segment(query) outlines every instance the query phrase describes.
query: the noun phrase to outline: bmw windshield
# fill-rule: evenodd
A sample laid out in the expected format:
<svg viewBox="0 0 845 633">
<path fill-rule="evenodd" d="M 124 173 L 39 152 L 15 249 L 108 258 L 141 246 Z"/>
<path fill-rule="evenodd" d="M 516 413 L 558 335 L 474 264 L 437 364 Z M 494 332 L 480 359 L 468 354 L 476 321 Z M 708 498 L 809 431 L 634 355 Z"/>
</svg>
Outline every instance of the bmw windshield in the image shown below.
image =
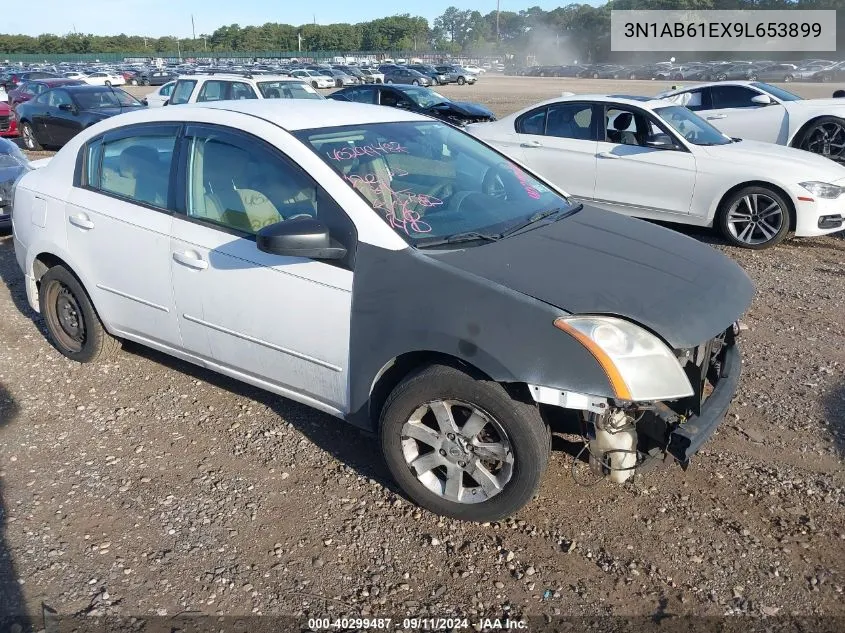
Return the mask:
<svg viewBox="0 0 845 633">
<path fill-rule="evenodd" d="M 721 145 L 728 144 L 733 141 L 709 123 L 687 108 L 682 106 L 667 106 L 655 108 L 654 112 L 658 115 L 688 142 L 697 145 Z"/>
<path fill-rule="evenodd" d="M 581 207 L 554 191 L 509 160 L 467 134 L 440 122 L 416 121 L 359 125 L 299 131 L 296 136 L 309 146 L 353 188 L 385 222 L 407 241 L 418 247 L 440 245 L 445 242 L 473 242 L 480 244 L 505 237 L 513 232 L 529 229 L 529 225 L 556 220 Z"/>
</svg>

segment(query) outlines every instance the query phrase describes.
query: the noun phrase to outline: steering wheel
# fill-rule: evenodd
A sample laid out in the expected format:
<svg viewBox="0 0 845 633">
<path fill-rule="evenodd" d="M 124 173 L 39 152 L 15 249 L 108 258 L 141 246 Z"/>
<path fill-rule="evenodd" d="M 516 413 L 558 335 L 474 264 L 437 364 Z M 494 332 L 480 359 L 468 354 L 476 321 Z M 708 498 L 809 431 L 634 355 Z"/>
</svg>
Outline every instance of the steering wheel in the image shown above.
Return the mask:
<svg viewBox="0 0 845 633">
<path fill-rule="evenodd" d="M 503 167 L 496 166 L 488 169 L 483 179 L 481 188 L 482 193 L 500 200 L 507 200 L 508 192 L 501 174 L 503 170 Z"/>
</svg>

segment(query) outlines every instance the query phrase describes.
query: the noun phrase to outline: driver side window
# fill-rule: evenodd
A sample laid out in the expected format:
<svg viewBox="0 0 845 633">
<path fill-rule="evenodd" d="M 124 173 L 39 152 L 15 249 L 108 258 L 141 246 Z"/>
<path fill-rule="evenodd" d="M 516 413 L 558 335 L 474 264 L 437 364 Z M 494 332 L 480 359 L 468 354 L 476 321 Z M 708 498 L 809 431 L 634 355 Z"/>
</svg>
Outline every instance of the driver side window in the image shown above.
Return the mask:
<svg viewBox="0 0 845 633">
<path fill-rule="evenodd" d="M 711 87 L 713 106 L 714 109 L 736 108 L 743 108 L 758 107 L 751 100 L 760 93 L 743 86 L 733 85 L 720 85 Z"/>
<path fill-rule="evenodd" d="M 650 146 L 649 140 L 659 136 L 665 136 L 670 141 L 674 141 L 674 137 L 664 128 L 643 112 L 635 109 L 630 109 L 611 107 L 606 110 L 606 142 L 623 145 L 646 147 Z M 672 149 L 671 145 L 661 149 Z"/>
<path fill-rule="evenodd" d="M 48 102 L 51 107 L 58 107 L 64 104 L 72 104 L 72 100 L 67 92 L 60 90 L 53 90 L 45 94 L 48 98 Z"/>
</svg>

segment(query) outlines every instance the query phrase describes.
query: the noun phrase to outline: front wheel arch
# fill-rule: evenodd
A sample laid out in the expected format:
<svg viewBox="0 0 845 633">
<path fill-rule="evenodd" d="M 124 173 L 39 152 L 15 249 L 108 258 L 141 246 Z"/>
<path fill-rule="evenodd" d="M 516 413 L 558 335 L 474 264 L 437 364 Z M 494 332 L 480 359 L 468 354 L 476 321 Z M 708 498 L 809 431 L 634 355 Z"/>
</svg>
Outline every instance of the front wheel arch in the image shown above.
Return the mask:
<svg viewBox="0 0 845 633">
<path fill-rule="evenodd" d="M 374 379 L 370 389 L 369 402 L 369 420 L 373 429 L 377 430 L 385 402 L 394 389 L 405 379 L 415 373 L 429 366 L 436 365 L 450 366 L 465 372 L 480 380 L 492 380 L 492 378 L 476 366 L 455 356 L 446 353 L 420 350 L 403 354 L 388 361 L 379 371 Z"/>
<path fill-rule="evenodd" d="M 820 120 L 828 118 L 836 118 L 842 120 L 843 124 L 845 124 L 845 118 L 832 115 L 820 115 L 812 118 L 805 122 L 796 132 L 788 144 L 791 147 L 800 149 L 800 145 L 806 132 Z"/>
</svg>

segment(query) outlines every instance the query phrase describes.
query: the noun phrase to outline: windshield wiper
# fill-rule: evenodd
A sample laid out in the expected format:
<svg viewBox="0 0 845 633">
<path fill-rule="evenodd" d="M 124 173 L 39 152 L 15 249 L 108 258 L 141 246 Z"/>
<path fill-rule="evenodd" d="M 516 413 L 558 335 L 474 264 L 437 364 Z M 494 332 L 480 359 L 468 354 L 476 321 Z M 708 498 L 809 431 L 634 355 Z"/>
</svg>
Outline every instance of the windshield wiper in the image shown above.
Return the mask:
<svg viewBox="0 0 845 633">
<path fill-rule="evenodd" d="M 577 210 L 580 206 L 580 205 L 573 207 L 558 207 L 538 212 L 529 217 L 528 219 L 514 226 L 501 234 L 501 237 L 508 237 L 516 234 L 536 223 L 551 216 L 555 215 L 563 211 L 570 211 Z"/>
<path fill-rule="evenodd" d="M 488 234 L 472 231 L 454 234 L 440 239 L 433 239 L 433 240 L 417 244 L 417 248 L 427 248 L 435 246 L 468 242 L 477 241 L 496 241 L 502 237 L 500 234 Z"/>
</svg>

